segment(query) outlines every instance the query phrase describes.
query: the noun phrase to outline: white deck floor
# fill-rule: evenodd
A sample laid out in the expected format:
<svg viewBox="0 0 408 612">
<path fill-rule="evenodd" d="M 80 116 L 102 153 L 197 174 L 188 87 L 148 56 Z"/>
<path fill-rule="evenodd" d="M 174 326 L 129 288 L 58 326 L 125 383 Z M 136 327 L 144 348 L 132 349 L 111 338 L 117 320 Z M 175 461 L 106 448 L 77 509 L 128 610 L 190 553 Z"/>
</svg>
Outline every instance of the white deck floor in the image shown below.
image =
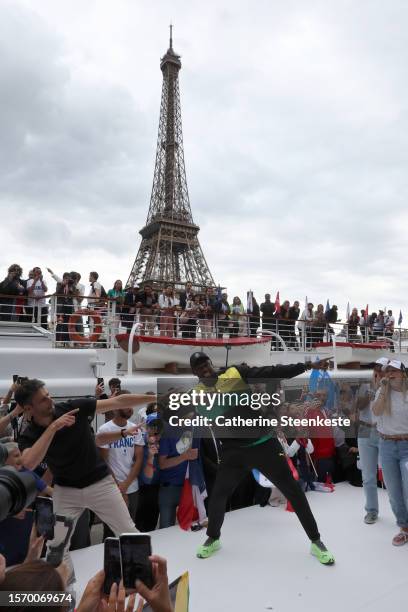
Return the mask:
<svg viewBox="0 0 408 612">
<path fill-rule="evenodd" d="M 295 515 L 280 508 L 253 507 L 227 514 L 222 536 L 223 548 L 210 559 L 202 560 L 195 558 L 195 548 L 204 540 L 204 532 L 183 532 L 178 526 L 154 532 L 152 539 L 153 551 L 168 559 L 169 580 L 173 580 L 188 568 L 190 575 L 190 612 L 259 612 L 269 610 L 276 612 L 361 612 L 405 611 L 408 607 L 408 545 L 398 548 L 391 545 L 391 538 L 398 532 L 385 491 L 380 491 L 380 519 L 376 525 L 363 524 L 363 491 L 342 482 L 333 494 L 315 493 L 308 494 L 323 540 L 336 556 L 336 565 L 326 568 L 309 554 L 309 545 Z M 78 581 L 76 590 L 79 597 L 87 581 L 103 566 L 103 545 L 97 545 L 72 554 Z"/>
</svg>

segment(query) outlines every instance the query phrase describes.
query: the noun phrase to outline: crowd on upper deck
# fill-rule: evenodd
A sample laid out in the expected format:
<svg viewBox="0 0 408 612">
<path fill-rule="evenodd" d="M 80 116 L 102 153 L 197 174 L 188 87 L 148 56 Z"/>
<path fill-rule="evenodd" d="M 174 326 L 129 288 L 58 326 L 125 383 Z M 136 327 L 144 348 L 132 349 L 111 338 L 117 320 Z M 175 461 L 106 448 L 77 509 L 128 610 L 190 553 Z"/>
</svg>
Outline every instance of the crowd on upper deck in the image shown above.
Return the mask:
<svg viewBox="0 0 408 612">
<path fill-rule="evenodd" d="M 245 301 L 235 295 L 232 300 L 220 287 L 196 287 L 189 281 L 183 286 L 170 284 L 159 287 L 147 283 L 125 287 L 120 279 L 116 280 L 112 288 L 105 290 L 97 271 L 90 271 L 87 288 L 81 281 L 81 274 L 75 271 L 65 272 L 60 276 L 47 267 L 54 286 L 44 278 L 42 269 L 36 265 L 24 279 L 22 267 L 13 263 L 8 269 L 7 275 L 0 285 L 0 319 L 4 321 L 34 321 L 46 328 L 50 322 L 50 304 L 53 295 L 55 300 L 55 324 L 59 341 L 66 340 L 68 322 L 71 315 L 85 308 L 104 314 L 108 304 L 113 305 L 118 327 L 129 333 L 134 323 L 138 322 L 138 333 L 150 335 L 156 333 L 164 336 L 199 337 L 203 338 L 249 336 L 256 337 L 258 330 L 278 333 L 288 347 L 297 348 L 301 346 L 308 348 L 319 342 L 330 340 L 335 332 L 333 325 L 340 323 L 344 324 L 343 330 L 337 326 L 336 333 L 351 341 L 372 341 L 378 338 L 393 338 L 396 322 L 392 310 L 383 309 L 369 313 L 368 308 L 347 310 L 346 318 L 342 323 L 336 305 L 305 303 L 303 310 L 299 301 L 279 300 L 279 293 L 274 301 L 268 292 L 260 305 L 252 292 L 248 292 Z"/>
</svg>

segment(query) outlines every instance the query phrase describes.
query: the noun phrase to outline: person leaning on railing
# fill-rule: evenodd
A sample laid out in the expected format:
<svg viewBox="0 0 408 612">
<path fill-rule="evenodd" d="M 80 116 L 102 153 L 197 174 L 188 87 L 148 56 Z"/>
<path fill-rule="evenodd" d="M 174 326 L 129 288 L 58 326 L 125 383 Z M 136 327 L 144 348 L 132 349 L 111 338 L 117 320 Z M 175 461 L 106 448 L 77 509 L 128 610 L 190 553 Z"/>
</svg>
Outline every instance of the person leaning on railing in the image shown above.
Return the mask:
<svg viewBox="0 0 408 612">
<path fill-rule="evenodd" d="M 56 342 L 61 343 L 65 343 L 69 342 L 68 327 L 68 321 L 74 310 L 74 297 L 76 296 L 75 281 L 68 272 L 63 273 L 62 283 L 57 283 L 56 290 Z"/>
<path fill-rule="evenodd" d="M 21 280 L 22 273 L 22 269 L 18 264 L 14 264 L 9 267 L 7 276 L 0 284 L 0 319 L 4 321 L 11 321 L 12 319 L 14 304 L 17 296 L 25 294 L 25 282 Z"/>
<path fill-rule="evenodd" d="M 156 324 L 157 314 L 159 309 L 157 296 L 154 292 L 152 286 L 148 285 L 144 285 L 143 290 L 137 296 L 136 308 L 139 308 L 141 328 L 139 333 L 149 335 L 154 335 L 154 331 Z"/>
<path fill-rule="evenodd" d="M 199 305 L 198 320 L 202 338 L 205 339 L 211 338 L 212 334 L 213 309 L 209 300 L 206 294 L 201 294 L 198 296 L 199 300 Z"/>
<path fill-rule="evenodd" d="M 175 325 L 176 311 L 180 309 L 179 304 L 179 299 L 174 296 L 174 286 L 168 285 L 163 293 L 159 297 L 159 305 L 161 313 L 160 320 L 160 334 L 166 336 L 171 337 L 175 335 L 175 330 L 174 332 Z"/>
<path fill-rule="evenodd" d="M 372 407 L 373 412 L 377 417 L 377 428 L 380 438 L 380 460 L 384 479 L 392 510 L 396 518 L 397 524 L 400 528 L 400 532 L 393 538 L 392 544 L 398 547 L 408 542 L 408 501 L 406 493 L 408 489 L 408 399 L 407 393 L 408 389 L 408 381 L 406 369 L 400 361 L 391 360 L 386 368 L 386 376 L 382 379 Z"/>
</svg>

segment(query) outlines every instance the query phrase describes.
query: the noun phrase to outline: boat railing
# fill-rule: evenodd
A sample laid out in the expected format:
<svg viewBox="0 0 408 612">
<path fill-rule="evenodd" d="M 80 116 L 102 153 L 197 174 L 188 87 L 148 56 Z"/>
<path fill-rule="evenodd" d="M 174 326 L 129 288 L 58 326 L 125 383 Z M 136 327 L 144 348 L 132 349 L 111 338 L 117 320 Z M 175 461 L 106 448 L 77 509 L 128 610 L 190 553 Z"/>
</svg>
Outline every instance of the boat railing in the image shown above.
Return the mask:
<svg viewBox="0 0 408 612">
<path fill-rule="evenodd" d="M 328 323 L 323 321 L 293 320 L 278 318 L 263 319 L 247 313 L 212 313 L 209 309 L 193 308 L 182 310 L 178 307 L 160 309 L 157 304 L 150 308 L 134 308 L 123 303 L 123 299 L 89 297 L 79 298 L 64 294 L 53 294 L 36 299 L 32 297 L 0 295 L 0 336 L 41 336 L 48 339 L 55 348 L 87 348 L 91 347 L 113 348 L 117 346 L 116 335 L 121 334 L 130 334 L 133 329 L 136 335 L 207 339 L 218 338 L 271 336 L 271 348 L 275 351 L 313 351 L 322 343 L 342 342 L 371 345 L 379 343 L 396 352 L 406 352 L 408 348 L 408 329 L 398 327 L 394 330 L 376 327 L 365 322 L 361 324 L 342 322 Z"/>
</svg>

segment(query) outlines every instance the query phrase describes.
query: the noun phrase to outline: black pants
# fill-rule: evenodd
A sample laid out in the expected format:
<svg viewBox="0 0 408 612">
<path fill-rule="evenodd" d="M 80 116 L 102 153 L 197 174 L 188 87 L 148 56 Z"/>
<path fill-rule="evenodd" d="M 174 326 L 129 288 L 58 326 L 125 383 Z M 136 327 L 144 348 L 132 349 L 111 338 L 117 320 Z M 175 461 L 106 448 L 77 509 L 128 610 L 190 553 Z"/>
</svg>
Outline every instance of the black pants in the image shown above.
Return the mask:
<svg viewBox="0 0 408 612">
<path fill-rule="evenodd" d="M 316 522 L 312 513 L 305 495 L 298 483 L 293 477 L 280 444 L 277 439 L 270 439 L 264 443 L 250 447 L 239 446 L 239 442 L 235 444 L 229 442 L 227 448 L 224 448 L 209 506 L 207 535 L 215 540 L 219 538 L 224 518 L 227 500 L 235 488 L 251 469 L 257 469 L 274 484 L 278 487 L 291 504 L 310 540 L 316 540 L 320 537 Z"/>
<path fill-rule="evenodd" d="M 157 526 L 159 515 L 159 505 L 158 501 L 159 489 L 159 485 L 152 484 L 154 485 L 142 485 L 139 489 L 139 497 L 135 523 L 137 528 L 142 532 L 149 532 L 155 530 Z"/>
</svg>

